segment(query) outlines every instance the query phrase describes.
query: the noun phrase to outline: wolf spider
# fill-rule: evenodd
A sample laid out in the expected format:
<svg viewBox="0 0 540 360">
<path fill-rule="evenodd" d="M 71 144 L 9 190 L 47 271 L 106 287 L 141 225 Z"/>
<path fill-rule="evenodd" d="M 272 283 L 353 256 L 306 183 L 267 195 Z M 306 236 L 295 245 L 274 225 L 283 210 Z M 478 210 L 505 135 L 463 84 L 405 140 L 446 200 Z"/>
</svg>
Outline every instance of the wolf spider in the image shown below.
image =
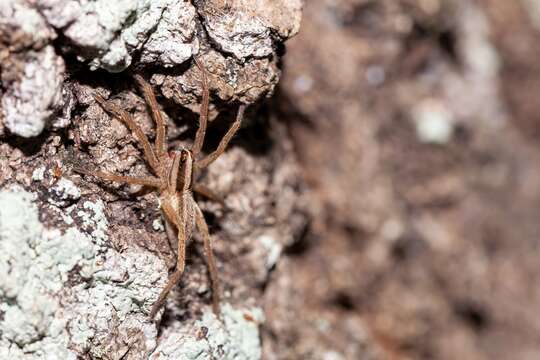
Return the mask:
<svg viewBox="0 0 540 360">
<path fill-rule="evenodd" d="M 184 271 L 185 263 L 186 242 L 190 239 L 195 224 L 203 238 L 204 248 L 211 282 L 213 306 L 213 311 L 219 316 L 220 310 L 219 280 L 208 227 L 201 210 L 193 198 L 193 191 L 215 200 L 218 199 L 209 189 L 193 183 L 194 173 L 205 168 L 217 159 L 225 150 L 229 142 L 240 126 L 246 106 L 241 104 L 235 120 L 220 142 L 216 150 L 200 159 L 208 121 L 209 91 L 206 69 L 199 61 L 194 60 L 202 75 L 202 101 L 199 119 L 199 125 L 193 145 L 188 149 L 184 148 L 167 153 L 166 125 L 158 106 L 156 98 L 150 84 L 139 75 L 135 75 L 135 79 L 141 89 L 146 102 L 152 113 L 152 117 L 156 124 L 156 137 L 153 147 L 140 127 L 127 112 L 106 101 L 100 96 L 96 94 L 95 99 L 105 111 L 118 118 L 135 134 L 142 147 L 145 159 L 154 176 L 136 177 L 124 176 L 98 171 L 93 171 L 78 167 L 73 169 L 77 172 L 120 183 L 143 185 L 157 190 L 168 231 L 173 225 L 178 231 L 178 244 L 176 268 L 151 309 L 149 316 L 152 320 L 165 301 L 169 292 L 179 281 Z"/>
</svg>

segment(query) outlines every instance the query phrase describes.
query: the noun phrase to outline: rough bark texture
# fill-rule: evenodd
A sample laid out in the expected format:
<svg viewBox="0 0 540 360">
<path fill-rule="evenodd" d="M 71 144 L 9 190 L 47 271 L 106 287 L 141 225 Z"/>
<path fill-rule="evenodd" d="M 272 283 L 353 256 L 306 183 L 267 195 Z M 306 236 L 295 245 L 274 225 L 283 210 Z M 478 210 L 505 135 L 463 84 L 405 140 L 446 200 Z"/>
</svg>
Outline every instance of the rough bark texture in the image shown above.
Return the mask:
<svg viewBox="0 0 540 360">
<path fill-rule="evenodd" d="M 286 0 L 159 1 L 0 1 L 0 73 L 2 97 L 0 115 L 0 272 L 0 313 L 0 359 L 93 359 L 266 359 L 273 360 L 540 359 L 540 309 L 538 245 L 540 196 L 540 8 L 536 0 L 313 0 L 306 3 L 301 33 L 289 43 L 284 57 L 283 41 L 299 30 L 300 3 Z M 199 55 L 211 74 L 212 109 L 207 151 L 213 149 L 235 113 L 238 102 L 251 103 L 274 92 L 283 60 L 284 76 L 275 97 L 261 109 L 253 105 L 232 147 L 198 180 L 224 196 L 226 207 L 198 198 L 211 227 L 224 293 L 222 322 L 211 314 L 208 280 L 198 236 L 191 242 L 186 275 L 169 299 L 163 316 L 154 323 L 145 318 L 174 261 L 154 194 L 73 174 L 69 164 L 77 162 L 125 174 L 147 174 L 138 145 L 122 124 L 106 115 L 91 97 L 96 91 L 132 113 L 152 139 L 155 131 L 130 73 L 142 73 L 156 89 L 170 128 L 169 138 L 175 148 L 193 141 L 201 94 L 200 73 L 190 59 Z"/>
<path fill-rule="evenodd" d="M 538 1 L 520 0 L 351 0 L 337 1 L 315 0 L 306 3 L 301 32 L 288 45 L 279 102 L 283 117 L 289 121 L 303 171 L 312 190 L 307 198 L 314 221 L 305 239 L 290 249 L 290 257 L 279 265 L 267 290 L 265 353 L 268 359 L 515 359 L 524 360 L 540 358 L 540 299 L 537 285 L 539 276 L 540 140 L 540 22 Z"/>
<path fill-rule="evenodd" d="M 155 322 L 148 319 L 148 313 L 166 281 L 176 255 L 166 236 L 156 195 L 138 188 L 100 181 L 75 174 L 71 168 L 74 163 L 126 175 L 148 174 L 137 142 L 121 122 L 107 115 L 96 103 L 92 95 L 98 92 L 132 114 L 151 139 L 155 136 L 153 123 L 130 74 L 142 73 L 153 85 L 168 122 L 170 142 L 175 149 L 192 141 L 201 100 L 201 73 L 192 60 L 196 55 L 206 67 L 211 91 L 211 117 L 205 151 L 213 150 L 241 103 L 252 104 L 271 94 L 280 77 L 279 62 L 284 41 L 298 32 L 301 13 L 301 1 L 193 1 L 159 0 L 39 1 L 9 0 L 0 2 L 0 273 L 0 359 L 259 359 L 262 355 L 259 328 L 265 321 L 261 300 L 270 274 L 284 249 L 303 230 L 306 220 L 300 195 L 302 184 L 288 134 L 273 115 L 265 114 L 253 106 L 228 151 L 196 180 L 224 198 L 224 206 L 202 198 L 198 200 L 210 225 L 222 287 L 222 319 L 218 320 L 211 311 L 209 282 L 200 237 L 196 234 L 189 245 L 187 271 Z"/>
</svg>

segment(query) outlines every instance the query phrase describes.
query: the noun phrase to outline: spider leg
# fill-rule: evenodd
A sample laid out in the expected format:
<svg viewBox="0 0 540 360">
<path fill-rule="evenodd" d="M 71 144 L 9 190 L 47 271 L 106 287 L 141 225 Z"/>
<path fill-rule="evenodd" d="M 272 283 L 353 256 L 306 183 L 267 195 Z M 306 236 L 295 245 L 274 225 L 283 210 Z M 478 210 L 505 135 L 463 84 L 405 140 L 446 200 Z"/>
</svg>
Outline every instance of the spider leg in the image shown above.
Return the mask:
<svg viewBox="0 0 540 360">
<path fill-rule="evenodd" d="M 194 158 L 201 152 L 203 146 L 207 125 L 208 119 L 209 97 L 209 89 L 207 73 L 205 68 L 202 63 L 195 57 L 195 62 L 197 66 L 200 70 L 202 75 L 202 101 L 200 109 L 199 123 L 199 127 L 196 133 L 195 141 L 191 150 L 193 154 Z"/>
<path fill-rule="evenodd" d="M 79 167 L 73 167 L 73 170 L 79 173 L 86 175 L 94 176 L 105 180 L 112 181 L 120 183 L 124 183 L 131 184 L 142 185 L 155 188 L 161 188 L 161 182 L 158 178 L 152 177 L 139 177 L 123 176 L 100 171 L 96 171 L 84 169 Z"/>
<path fill-rule="evenodd" d="M 174 225 L 164 216 L 165 231 L 168 239 L 169 244 L 171 251 L 172 254 L 175 254 L 174 243 L 177 237 L 176 233 L 174 229 Z"/>
<path fill-rule="evenodd" d="M 141 144 L 142 145 L 146 160 L 152 169 L 157 174 L 159 174 L 159 162 L 155 154 L 154 150 L 151 146 L 149 140 L 140 127 L 134 120 L 127 112 L 108 102 L 104 100 L 101 96 L 96 94 L 94 97 L 103 109 L 114 116 L 120 119 L 136 136 Z"/>
<path fill-rule="evenodd" d="M 218 203 L 224 207 L 225 207 L 225 203 L 222 197 L 213 192 L 213 191 L 204 185 L 200 184 L 197 184 L 193 185 L 193 190 L 194 192 L 207 198 Z"/>
<path fill-rule="evenodd" d="M 225 150 L 228 144 L 237 131 L 240 127 L 242 121 L 246 106 L 244 105 L 240 105 L 237 115 L 235 120 L 229 129 L 220 142 L 216 150 L 202 159 L 197 162 L 197 167 L 201 168 L 205 168 L 217 159 Z"/>
<path fill-rule="evenodd" d="M 155 145 L 156 156 L 159 158 L 164 155 L 167 151 L 166 144 L 166 124 L 158 105 L 154 92 L 151 86 L 143 77 L 139 75 L 135 75 L 135 79 L 138 83 L 143 93 L 146 102 L 151 111 L 154 120 L 156 124 L 156 136 Z"/>
<path fill-rule="evenodd" d="M 202 235 L 206 258 L 212 287 L 212 291 L 213 309 L 214 313 L 219 316 L 220 312 L 220 285 L 219 280 L 218 273 L 213 252 L 211 238 L 210 238 L 208 226 L 204 218 L 204 216 L 198 205 L 197 205 L 193 199 L 193 206 L 196 224 L 199 231 Z"/>
<path fill-rule="evenodd" d="M 174 214 L 174 222 L 178 229 L 178 239 L 177 260 L 176 269 L 173 274 L 169 278 L 165 287 L 161 292 L 158 298 L 152 307 L 149 316 L 152 320 L 165 302 L 168 295 L 171 290 L 180 280 L 185 268 L 185 258 L 187 235 L 187 226 L 186 217 L 187 205 L 185 201 L 179 203 L 180 209 L 179 213 Z M 172 213 L 164 209 L 167 215 Z"/>
</svg>

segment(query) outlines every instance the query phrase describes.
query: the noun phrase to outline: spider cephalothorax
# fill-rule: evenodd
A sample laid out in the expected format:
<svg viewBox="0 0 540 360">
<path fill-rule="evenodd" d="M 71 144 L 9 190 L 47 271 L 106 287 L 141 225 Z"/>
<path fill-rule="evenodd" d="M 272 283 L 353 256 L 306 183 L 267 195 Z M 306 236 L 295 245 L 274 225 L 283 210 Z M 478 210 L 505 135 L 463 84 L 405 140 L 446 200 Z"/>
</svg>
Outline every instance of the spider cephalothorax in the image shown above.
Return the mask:
<svg viewBox="0 0 540 360">
<path fill-rule="evenodd" d="M 140 177 L 123 176 L 97 171 L 92 171 L 79 167 L 73 168 L 78 172 L 116 182 L 142 185 L 156 189 L 159 193 L 160 204 L 168 228 L 175 228 L 177 232 L 178 246 L 176 268 L 150 311 L 150 317 L 153 318 L 164 302 L 171 289 L 181 278 L 185 265 L 186 242 L 190 237 L 195 225 L 202 236 L 212 285 L 213 307 L 215 313 L 219 314 L 219 282 L 208 228 L 202 212 L 193 197 L 193 191 L 214 199 L 218 198 L 208 189 L 193 182 L 194 174 L 196 170 L 205 168 L 218 158 L 225 150 L 229 142 L 240 126 L 246 105 L 240 105 L 236 119 L 222 139 L 215 151 L 201 158 L 201 152 L 205 136 L 208 117 L 209 93 L 206 72 L 200 61 L 194 60 L 202 73 L 202 101 L 199 121 L 199 125 L 193 145 L 190 149 L 182 149 L 167 153 L 166 125 L 161 113 L 151 86 L 141 76 L 135 76 L 135 80 L 139 84 L 157 127 L 155 143 L 151 144 L 147 137 L 139 126 L 127 112 L 104 100 L 101 96 L 97 95 L 96 100 L 106 111 L 122 120 L 125 125 L 133 132 L 141 144 L 147 164 L 154 176 Z"/>
<path fill-rule="evenodd" d="M 195 165 L 192 152 L 187 149 L 180 149 L 182 150 L 169 152 L 169 157 L 171 160 L 171 164 L 168 168 L 169 172 L 165 175 L 168 179 L 168 187 L 176 187 L 177 191 L 185 191 L 192 190 L 193 177 Z"/>
</svg>

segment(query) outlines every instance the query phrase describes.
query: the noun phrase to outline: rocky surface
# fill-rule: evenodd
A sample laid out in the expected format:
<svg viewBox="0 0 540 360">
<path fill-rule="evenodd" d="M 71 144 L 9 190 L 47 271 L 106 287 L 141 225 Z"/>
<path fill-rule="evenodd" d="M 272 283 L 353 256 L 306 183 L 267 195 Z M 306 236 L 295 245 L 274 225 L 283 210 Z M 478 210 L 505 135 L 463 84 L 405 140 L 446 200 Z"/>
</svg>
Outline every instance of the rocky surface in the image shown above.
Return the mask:
<svg viewBox="0 0 540 360">
<path fill-rule="evenodd" d="M 4 125 L 14 133 L 26 137 L 38 136 L 49 121 L 53 125 L 66 125 L 66 116 L 69 120 L 70 105 L 69 97 L 64 97 L 62 86 L 64 79 L 64 61 L 56 55 L 51 43 L 57 35 L 36 9 L 22 2 L 8 0 L 0 4 L 0 79 L 2 86 L 1 94 L 2 96 L 1 107 Z"/>
<path fill-rule="evenodd" d="M 69 125 L 74 101 L 65 70 L 65 60 L 70 59 L 70 75 L 76 69 L 87 68 L 91 70 L 104 69 L 110 72 L 120 72 L 129 68 L 152 69 L 154 84 L 163 85 L 162 94 L 184 106 L 196 107 L 200 96 L 199 75 L 191 59 L 196 55 L 204 60 L 211 74 L 213 89 L 221 101 L 228 102 L 235 100 L 252 103 L 262 96 L 272 93 L 280 74 L 277 64 L 280 57 L 276 52 L 283 42 L 298 32 L 301 15 L 301 0 L 282 2 L 238 1 L 192 2 L 168 0 L 150 1 L 92 1 L 72 0 L 68 1 L 46 0 L 42 1 L 8 0 L 0 3 L 0 59 L 2 87 L 2 107 L 3 123 L 11 133 L 26 137 L 38 136 L 44 128 L 61 128 Z"/>
<path fill-rule="evenodd" d="M 259 359 L 261 352 L 257 325 L 265 320 L 260 309 L 238 310 L 228 305 L 223 306 L 223 320 L 218 320 L 210 310 L 205 311 L 201 319 L 193 322 L 184 321 L 181 326 L 168 327 L 159 339 L 156 325 L 147 318 L 146 314 L 165 282 L 167 270 L 164 260 L 135 245 L 121 252 L 106 246 L 111 242 L 107 235 L 109 224 L 102 201 L 88 201 L 63 209 L 53 208 L 68 226 L 61 230 L 44 227 L 40 221 L 35 195 L 15 185 L 0 191 L 0 230 L 1 270 L 10 275 L 2 278 L 0 285 L 0 312 L 2 316 L 0 323 L 0 355 L 6 359 L 54 358 L 63 359 L 75 359 L 85 354 L 91 358 L 117 359 L 121 357 L 136 359 L 149 355 L 153 359 L 195 359 L 217 357 L 235 359 Z"/>
<path fill-rule="evenodd" d="M 148 312 L 166 282 L 175 257 L 164 228 L 156 194 L 137 187 L 104 182 L 72 171 L 73 164 L 129 175 L 148 174 L 139 145 L 122 123 L 106 114 L 93 97 L 97 92 L 132 114 L 153 141 L 155 134 L 153 122 L 130 74 L 141 73 L 153 84 L 167 121 L 171 148 L 190 145 L 196 128 L 202 93 L 201 70 L 192 62 L 195 56 L 205 65 L 211 90 L 211 118 L 205 151 L 214 149 L 241 103 L 252 104 L 272 94 L 280 76 L 279 64 L 283 42 L 299 30 L 301 3 L 243 1 L 213 2 L 153 1 L 37 1 L 9 0 L 0 3 L 0 234 L 0 271 L 6 275 L 0 281 L 0 359 L 259 359 L 263 355 L 259 329 L 265 324 L 262 298 L 271 273 L 285 248 L 293 243 L 307 222 L 301 196 L 302 184 L 290 139 L 282 124 L 253 106 L 228 151 L 196 179 L 224 198 L 224 205 L 197 197 L 210 226 L 223 290 L 221 319 L 211 313 L 209 280 L 198 233 L 189 244 L 187 272 L 154 322 L 148 318 Z"/>
<path fill-rule="evenodd" d="M 0 200 L 9 206 L 0 207 L 0 271 L 10 275 L 0 279 L 0 358 L 118 358 L 391 360 L 424 359 L 539 359 L 540 300 L 537 288 L 540 191 L 539 152 L 540 30 L 537 0 L 314 0 L 306 3 L 301 32 L 283 48 L 283 41 L 299 29 L 299 3 L 292 1 L 186 1 L 118 2 L 107 10 L 101 1 L 88 2 L 30 1 L 0 1 L 0 7 L 11 15 L 0 22 L 14 31 L 1 32 L 1 94 L 19 107 L 0 110 Z M 154 323 L 145 316 L 174 264 L 174 252 L 168 242 L 155 194 L 135 186 L 123 186 L 72 173 L 73 162 L 126 175 L 148 174 L 139 145 L 120 122 L 109 117 L 92 99 L 96 92 L 131 113 L 153 141 L 154 126 L 131 75 L 138 72 L 151 82 L 168 123 L 171 148 L 189 145 L 194 136 L 201 97 L 201 72 L 192 62 L 195 55 L 206 64 L 211 92 L 211 120 L 205 152 L 213 150 L 234 116 L 239 102 L 251 104 L 273 94 L 283 68 L 285 74 L 274 97 L 263 106 L 250 106 L 244 125 L 226 153 L 197 179 L 224 197 L 225 205 L 197 197 L 211 229 L 224 291 L 222 321 L 211 315 L 208 275 L 198 234 L 188 246 L 188 270 Z M 29 104 L 40 117 L 19 116 L 28 104 L 15 101 L 26 78 L 25 65 L 54 64 L 38 61 L 47 50 L 63 63 L 42 78 L 63 74 L 63 80 L 39 91 Z M 16 134 L 24 118 L 40 135 L 29 139 Z M 103 37 L 84 40 L 80 22 Z M 28 24 L 22 27 L 14 11 L 25 13 Z"/>
</svg>

